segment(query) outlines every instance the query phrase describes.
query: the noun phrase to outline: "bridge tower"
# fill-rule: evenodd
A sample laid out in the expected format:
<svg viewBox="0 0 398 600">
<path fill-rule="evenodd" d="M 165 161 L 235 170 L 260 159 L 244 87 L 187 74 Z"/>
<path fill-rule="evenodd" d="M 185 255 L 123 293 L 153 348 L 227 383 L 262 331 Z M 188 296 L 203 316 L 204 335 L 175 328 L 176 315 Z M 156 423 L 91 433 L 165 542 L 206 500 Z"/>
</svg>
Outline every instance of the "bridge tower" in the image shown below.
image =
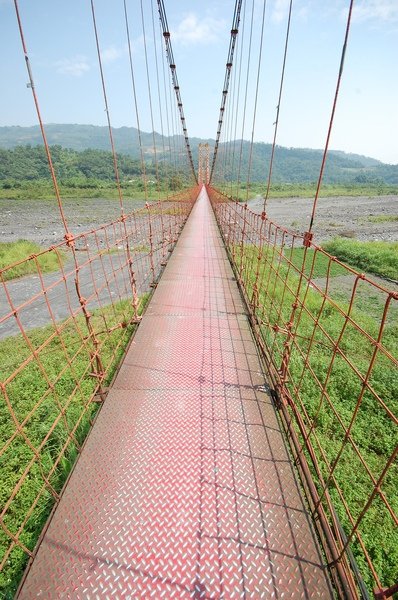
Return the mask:
<svg viewBox="0 0 398 600">
<path fill-rule="evenodd" d="M 207 185 L 209 183 L 210 175 L 209 159 L 210 155 L 210 145 L 207 143 L 200 143 L 199 146 L 198 172 L 198 183 L 200 184 L 202 183 Z"/>
</svg>

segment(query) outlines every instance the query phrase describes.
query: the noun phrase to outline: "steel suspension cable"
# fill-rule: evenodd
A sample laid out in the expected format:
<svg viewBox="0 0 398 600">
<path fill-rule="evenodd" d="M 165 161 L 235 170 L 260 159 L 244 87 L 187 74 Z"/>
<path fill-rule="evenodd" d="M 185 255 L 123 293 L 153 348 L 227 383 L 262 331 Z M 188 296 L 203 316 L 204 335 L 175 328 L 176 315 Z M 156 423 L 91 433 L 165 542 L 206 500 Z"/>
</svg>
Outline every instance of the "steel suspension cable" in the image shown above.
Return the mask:
<svg viewBox="0 0 398 600">
<path fill-rule="evenodd" d="M 155 169 L 157 190 L 159 193 L 159 175 L 157 155 L 155 129 L 153 111 L 152 94 L 150 78 L 148 57 L 146 35 L 145 21 L 143 4 L 143 0 L 140 0 L 141 18 L 142 30 L 144 46 L 144 51 L 148 93 L 152 134 L 153 150 L 155 162 Z"/>
<path fill-rule="evenodd" d="M 161 92 L 159 72 L 158 56 L 157 43 L 157 37 L 155 29 L 154 6 L 153 0 L 151 0 L 151 9 L 152 25 L 152 29 L 154 41 L 155 62 L 156 68 L 156 77 L 158 97 L 158 105 L 161 130 L 162 142 L 163 158 L 166 153 L 165 147 L 164 128 L 163 110 L 161 99 Z M 166 194 L 168 198 L 168 180 L 166 177 Z M 163 165 L 164 167 L 164 160 Z"/>
<path fill-rule="evenodd" d="M 118 193 L 121 215 L 124 216 L 123 196 L 121 187 L 119 170 L 112 129 L 106 88 L 103 68 L 96 19 L 94 0 L 91 0 L 91 11 L 98 59 L 104 102 L 107 119 L 109 136 L 113 161 L 114 172 Z"/>
<path fill-rule="evenodd" d="M 236 194 L 237 198 L 239 197 L 240 185 L 240 179 L 242 162 L 243 154 L 243 141 L 245 127 L 246 111 L 247 105 L 248 89 L 252 46 L 253 34 L 254 12 L 254 0 L 252 0 L 251 18 L 251 22 L 249 38 L 247 65 L 246 75 L 245 94 L 244 105 L 242 119 L 242 127 L 240 145 L 239 161 L 237 183 L 237 189 Z"/>
<path fill-rule="evenodd" d="M 230 135 L 232 118 L 233 104 L 233 97 L 230 92 L 227 97 L 226 108 L 227 117 L 226 124 L 224 128 L 224 156 L 223 169 L 224 173 L 223 177 L 224 181 L 224 194 L 226 191 L 226 186 L 229 169 L 229 161 L 230 149 L 232 140 Z M 233 83 L 233 76 L 232 81 Z"/>
<path fill-rule="evenodd" d="M 221 133 L 220 140 L 220 150 L 221 154 L 219 159 L 220 167 L 220 179 L 222 186 L 223 193 L 225 193 L 226 177 L 227 163 L 228 149 L 228 145 L 229 141 L 228 134 L 231 112 L 229 108 L 230 103 L 229 101 L 230 95 L 227 95 L 224 115 L 225 124 Z"/>
<path fill-rule="evenodd" d="M 242 27 L 240 51 L 239 62 L 239 71 L 237 87 L 238 87 L 236 106 L 235 119 L 235 124 L 233 138 L 234 136 L 233 154 L 232 159 L 233 171 L 235 174 L 235 158 L 237 139 L 238 118 L 239 114 L 239 106 L 241 85 L 241 81 L 243 58 L 244 45 L 245 33 L 246 11 L 246 0 L 244 0 L 243 5 L 243 12 Z M 231 197 L 233 194 L 233 178 L 231 181 Z"/>
<path fill-rule="evenodd" d="M 231 72 L 233 65 L 234 52 L 236 43 L 236 39 L 239 31 L 240 15 L 242 3 L 242 0 L 236 0 L 232 25 L 231 32 L 230 42 L 223 87 L 222 97 L 217 130 L 216 139 L 211 168 L 210 173 L 210 182 L 212 181 L 215 165 L 217 158 L 220 138 L 221 134 L 228 91 Z"/>
<path fill-rule="evenodd" d="M 14 0 L 14 4 L 18 25 L 27 70 L 29 79 L 28 87 L 32 90 L 32 94 L 38 119 L 42 137 L 46 155 L 49 167 L 54 189 L 60 214 L 64 229 L 67 235 L 69 234 L 69 230 L 67 220 L 63 208 L 62 201 L 53 163 L 51 153 L 46 134 L 41 114 L 38 98 L 35 87 L 27 49 L 23 29 L 18 3 L 18 0 Z"/>
<path fill-rule="evenodd" d="M 174 118 L 176 129 L 176 173 L 180 172 L 181 170 L 182 143 L 182 137 L 178 129 L 179 119 L 179 109 L 175 102 L 172 104 L 174 112 Z"/>
<path fill-rule="evenodd" d="M 51 153 L 48 143 L 41 115 L 38 99 L 36 93 L 28 54 L 17 0 L 14 0 L 14 3 L 26 65 L 29 77 L 29 87 L 31 88 L 37 115 L 39 122 L 48 163 L 62 221 L 65 231 L 65 238 L 67 245 L 70 249 L 72 254 L 75 271 L 75 288 L 85 322 L 88 333 L 88 337 L 92 343 L 95 350 L 91 358 L 92 362 L 93 375 L 96 379 L 96 388 L 98 395 L 102 398 L 104 393 L 103 386 L 103 382 L 105 375 L 105 371 L 100 350 L 100 341 L 91 319 L 92 315 L 87 307 L 87 299 L 83 297 L 81 290 L 80 267 L 75 244 L 75 237 L 69 229 L 63 209 L 58 183 L 52 160 Z M 118 182 L 118 186 L 121 212 L 123 217 L 123 205 L 120 187 L 120 182 Z M 24 337 L 32 351 L 33 355 L 36 355 L 35 351 L 22 328 Z M 113 144 L 112 146 L 115 169 L 115 174 L 118 174 L 116 157 Z M 134 287 L 133 274 L 131 273 L 130 281 L 133 289 Z M 43 367 L 40 361 L 36 358 L 40 370 L 42 371 Z M 123 218 L 123 224 L 126 230 L 126 225 Z M 97 47 L 99 53 L 98 39 L 97 37 Z M 44 377 L 47 378 L 47 374 L 43 372 Z M 46 478 L 44 477 L 45 485 L 47 486 Z M 95 9 L 92 4 L 92 11 Z M 113 139 L 111 135 L 112 143 Z"/>
<path fill-rule="evenodd" d="M 163 31 L 163 35 L 165 42 L 166 52 L 171 73 L 178 107 L 179 111 L 182 128 L 185 140 L 185 144 L 190 166 L 195 182 L 197 182 L 197 177 L 193 161 L 191 148 L 186 125 L 186 122 L 177 74 L 171 42 L 171 35 L 169 29 L 163 0 L 158 0 L 158 6 L 159 16 Z"/>
<path fill-rule="evenodd" d="M 178 134 L 176 117 L 175 110 L 175 102 L 173 102 L 173 86 L 172 77 L 169 69 L 169 90 L 170 112 L 170 116 L 173 135 L 172 134 L 173 146 L 173 157 L 174 169 L 176 173 L 177 171 L 178 144 Z"/>
<path fill-rule="evenodd" d="M 162 65 L 163 89 L 166 111 L 165 109 L 166 117 L 166 122 L 168 141 L 168 145 L 169 163 L 171 168 L 173 158 L 172 151 L 172 143 L 174 143 L 174 138 L 171 134 L 170 125 L 171 116 L 169 112 L 169 99 L 167 91 L 168 89 L 166 82 L 165 54 L 162 51 L 161 55 L 162 59 L 161 63 Z M 161 25 L 159 20 L 160 35 L 162 31 Z M 171 93 L 170 85 L 169 90 Z"/>
<path fill-rule="evenodd" d="M 287 371 L 287 367 L 289 363 L 292 351 L 292 341 L 297 333 L 297 329 L 299 325 L 296 316 L 297 311 L 300 305 L 297 301 L 300 297 L 302 291 L 302 287 L 306 282 L 305 268 L 308 252 L 311 246 L 313 237 L 312 228 L 325 164 L 337 101 L 343 69 L 352 14 L 353 4 L 353 0 L 350 0 L 350 4 L 348 14 L 344 40 L 341 57 L 338 76 L 331 115 L 329 123 L 328 131 L 318 183 L 313 205 L 310 225 L 309 230 L 305 232 L 303 241 L 304 249 L 301 268 L 299 272 L 299 277 L 295 294 L 296 300 L 292 305 L 290 316 L 288 323 L 290 323 L 288 341 L 285 342 L 281 364 L 281 372 L 285 378 Z"/>
<path fill-rule="evenodd" d="M 126 0 L 123 0 L 124 4 L 124 9 L 126 32 L 128 49 L 130 69 L 135 110 L 140 153 L 141 168 L 144 186 L 145 201 L 148 201 L 148 192 L 146 171 L 146 167 L 144 157 L 144 151 L 143 147 L 139 113 L 134 71 L 132 56 L 132 52 L 130 32 L 129 23 Z"/>
<path fill-rule="evenodd" d="M 213 186 L 216 180 L 219 180 L 219 184 L 225 188 L 224 174 L 227 164 L 229 151 L 228 144 L 228 134 L 225 136 L 225 131 L 224 122 L 227 121 L 227 131 L 230 123 L 232 128 L 230 133 L 232 141 L 232 130 L 234 130 L 232 169 L 233 169 L 235 162 L 236 137 L 239 107 L 240 83 L 242 60 L 245 25 L 245 20 L 246 0 L 243 0 L 239 7 L 236 3 L 231 32 L 231 37 L 224 83 L 223 92 L 227 86 L 228 70 L 232 71 L 230 58 L 232 37 L 234 33 L 234 26 L 239 10 L 239 24 L 241 20 L 242 7 L 243 5 L 243 14 L 242 33 L 236 37 L 236 43 L 234 49 L 234 56 L 239 48 L 238 42 L 241 37 L 238 86 L 236 108 L 236 112 L 234 108 L 234 101 L 231 106 L 229 99 L 230 93 L 222 95 L 222 99 L 218 124 L 218 129 L 221 129 L 221 134 L 225 141 L 223 145 L 214 146 L 216 151 L 213 155 L 213 164 L 214 168 L 212 178 Z M 236 82 L 237 69 L 234 70 L 232 82 Z M 232 193 L 232 177 L 231 179 L 231 195 Z M 228 83 L 230 86 L 230 79 Z"/>
<path fill-rule="evenodd" d="M 237 69 L 233 69 L 232 78 L 231 93 L 228 94 L 226 107 L 227 119 L 225 139 L 224 173 L 224 193 L 226 193 L 228 185 L 227 180 L 228 176 L 232 180 L 232 166 L 231 161 L 233 142 L 233 130 L 235 109 L 236 93 L 236 87 Z M 239 35 L 236 42 L 235 52 L 237 52 L 239 48 Z"/>
<path fill-rule="evenodd" d="M 281 104 L 284 81 L 286 64 L 291 22 L 292 6 L 293 0 L 290 0 L 285 41 L 284 53 L 279 92 L 276 116 L 276 119 L 274 125 L 274 133 L 271 153 L 266 192 L 264 197 L 263 212 L 265 212 L 270 189 L 276 143 L 279 122 L 280 108 Z"/>
<path fill-rule="evenodd" d="M 329 124 L 327 136 L 317 186 L 312 211 L 309 229 L 306 235 L 309 240 L 312 236 L 312 230 L 322 181 L 329 145 L 334 119 L 341 82 L 344 67 L 344 63 L 346 52 L 352 16 L 354 0 L 350 0 L 343 46 L 341 56 L 339 70 L 336 87 L 332 109 Z"/>
<path fill-rule="evenodd" d="M 232 84 L 232 99 L 230 111 L 230 125 L 229 138 L 230 142 L 229 147 L 229 154 L 228 159 L 230 174 L 230 180 L 232 184 L 233 178 L 233 154 L 235 146 L 235 141 L 233 137 L 234 133 L 234 127 L 236 111 L 235 110 L 236 106 L 237 94 L 237 81 L 238 69 L 235 68 L 233 73 Z M 236 52 L 239 49 L 240 37 L 237 38 Z"/>
<path fill-rule="evenodd" d="M 223 118 L 219 124 L 223 127 L 220 140 L 221 141 L 222 159 L 221 175 L 220 177 L 223 184 L 223 193 L 226 193 L 227 182 L 229 163 L 230 150 L 232 142 L 232 126 L 233 118 L 234 96 L 235 89 L 234 88 L 234 83 L 236 72 L 231 66 L 230 71 L 232 75 L 232 80 L 230 79 L 228 83 L 228 93 L 226 97 L 225 110 L 223 114 Z M 237 51 L 238 47 L 239 36 L 236 36 L 236 42 L 234 50 L 234 54 Z"/>
<path fill-rule="evenodd" d="M 259 87 L 261 68 L 262 54 L 264 34 L 265 14 L 266 4 L 266 0 L 264 0 L 263 4 L 262 19 L 259 54 L 258 63 L 256 84 L 255 99 L 253 111 L 253 115 L 252 130 L 250 146 L 248 168 L 247 176 L 246 197 L 246 201 L 248 200 L 250 181 L 252 161 L 253 149 L 254 138 L 254 134 L 256 119 L 257 108 Z"/>
<path fill-rule="evenodd" d="M 42 137 L 48 162 L 62 222 L 65 230 L 65 239 L 72 253 L 76 274 L 75 283 L 77 295 L 81 305 L 89 335 L 95 347 L 98 348 L 98 339 L 91 322 L 91 315 L 87 309 L 85 301 L 81 294 L 80 288 L 79 267 L 79 262 L 77 258 L 73 234 L 70 230 L 64 213 L 61 196 L 49 146 L 42 119 L 38 99 L 36 93 L 26 45 L 18 5 L 18 1 L 14 0 L 14 3 L 26 65 L 29 77 L 29 87 L 31 88 Z M 102 384 L 104 371 L 101 357 L 97 351 L 95 358 L 95 366 L 93 365 L 94 371 L 96 368 L 99 395 L 102 395 Z M 121 202 L 121 211 L 123 206 Z"/>
<path fill-rule="evenodd" d="M 129 274 L 133 300 L 135 318 L 138 320 L 136 296 L 136 287 L 135 274 L 133 268 L 133 262 L 129 240 L 128 232 L 126 222 L 126 216 L 124 211 L 123 196 L 121 185 L 118 163 L 112 130 L 111 121 L 104 74 L 102 62 L 96 18 L 94 0 L 91 0 L 91 5 L 92 21 L 94 30 L 97 53 L 104 101 L 107 118 L 109 136 L 111 147 L 115 177 L 118 193 L 121 215 L 121 225 L 124 237 L 126 241 L 126 253 L 129 266 Z"/>
</svg>

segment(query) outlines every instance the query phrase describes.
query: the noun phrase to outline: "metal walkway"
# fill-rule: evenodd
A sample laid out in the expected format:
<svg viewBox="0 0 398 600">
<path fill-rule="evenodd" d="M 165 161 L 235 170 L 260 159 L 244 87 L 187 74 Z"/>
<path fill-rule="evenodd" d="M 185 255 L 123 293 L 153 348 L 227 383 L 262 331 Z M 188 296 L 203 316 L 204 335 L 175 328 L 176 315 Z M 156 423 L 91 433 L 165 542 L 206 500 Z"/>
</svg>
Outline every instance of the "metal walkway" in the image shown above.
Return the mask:
<svg viewBox="0 0 398 600">
<path fill-rule="evenodd" d="M 260 598 L 329 598 L 334 597 L 270 398 L 264 391 L 264 377 L 245 312 L 206 193 L 202 191 L 177 245 L 61 499 L 19 593 L 19 598 L 205 598 L 209 599 Z"/>
</svg>

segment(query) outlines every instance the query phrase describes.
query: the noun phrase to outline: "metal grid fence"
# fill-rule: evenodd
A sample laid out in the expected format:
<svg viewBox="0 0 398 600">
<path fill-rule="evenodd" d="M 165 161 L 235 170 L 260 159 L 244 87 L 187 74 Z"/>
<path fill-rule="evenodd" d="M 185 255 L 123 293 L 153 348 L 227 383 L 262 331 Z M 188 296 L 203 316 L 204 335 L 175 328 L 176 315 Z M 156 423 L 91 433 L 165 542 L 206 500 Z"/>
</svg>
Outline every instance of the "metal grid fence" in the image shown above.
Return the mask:
<svg viewBox="0 0 398 600">
<path fill-rule="evenodd" d="M 59 495 L 77 456 L 142 312 L 151 289 L 155 286 L 161 272 L 196 199 L 199 190 L 195 189 L 165 201 L 147 205 L 108 224 L 75 236 L 67 234 L 64 241 L 25 260 L 0 270 L 0 499 L 0 595 L 14 589 L 28 558 L 33 556 L 38 537 Z M 46 264 L 49 256 L 53 258 L 53 272 L 46 272 Z M 28 275 L 18 279 L 14 278 L 21 266 Z"/>
<path fill-rule="evenodd" d="M 294 459 L 300 470 L 329 563 L 333 567 L 339 582 L 345 581 L 343 593 L 351 597 L 389 597 L 397 591 L 398 563 L 397 425 L 398 421 L 398 291 L 383 286 L 343 264 L 312 242 L 310 236 L 297 235 L 271 222 L 265 213 L 256 214 L 243 204 L 233 202 L 210 187 L 209 194 L 232 263 L 251 314 L 255 335 L 262 349 L 277 405 L 290 440 Z"/>
</svg>

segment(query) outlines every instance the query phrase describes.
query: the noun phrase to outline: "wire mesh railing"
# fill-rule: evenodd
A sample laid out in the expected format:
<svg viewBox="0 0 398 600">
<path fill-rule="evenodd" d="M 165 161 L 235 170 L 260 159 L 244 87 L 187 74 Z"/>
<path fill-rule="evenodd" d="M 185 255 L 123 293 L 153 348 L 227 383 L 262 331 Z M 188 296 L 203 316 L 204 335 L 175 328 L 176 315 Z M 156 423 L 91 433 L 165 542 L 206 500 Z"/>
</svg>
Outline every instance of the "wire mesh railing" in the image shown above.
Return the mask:
<svg viewBox="0 0 398 600">
<path fill-rule="evenodd" d="M 0 497 L 0 596 L 14 590 L 28 558 L 34 555 L 35 546 L 52 508 L 59 501 L 60 493 L 98 410 L 147 301 L 149 293 L 156 283 L 197 196 L 195 189 L 165 201 L 147 205 L 110 223 L 75 236 L 67 233 L 63 242 L 0 270 L 0 466 L 1 478 Z M 22 280 L 14 277 L 22 272 L 26 273 Z M 52 272 L 47 272 L 50 261 Z"/>
<path fill-rule="evenodd" d="M 276 404 L 291 443 L 292 453 L 301 475 L 327 558 L 343 597 L 390 597 L 396 592 L 398 577 L 397 481 L 398 369 L 398 291 L 386 288 L 340 262 L 311 241 L 309 236 L 297 235 L 271 222 L 265 213 L 258 214 L 209 187 L 209 193 L 223 237 L 251 315 L 254 331 L 264 356 Z"/>
</svg>

